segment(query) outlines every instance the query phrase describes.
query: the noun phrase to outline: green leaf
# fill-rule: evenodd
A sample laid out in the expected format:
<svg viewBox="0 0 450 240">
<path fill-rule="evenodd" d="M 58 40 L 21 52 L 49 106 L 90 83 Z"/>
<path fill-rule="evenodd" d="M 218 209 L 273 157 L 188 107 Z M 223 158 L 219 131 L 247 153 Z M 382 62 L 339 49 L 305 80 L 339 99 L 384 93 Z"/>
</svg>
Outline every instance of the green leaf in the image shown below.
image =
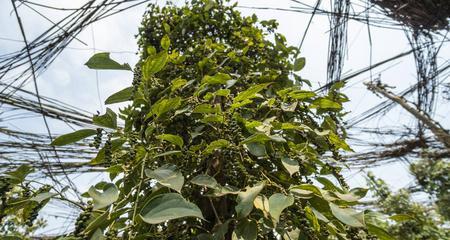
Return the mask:
<svg viewBox="0 0 450 240">
<path fill-rule="evenodd" d="M 387 231 L 375 225 L 371 224 L 367 224 L 367 230 L 368 230 L 370 234 L 374 235 L 379 238 L 377 239 L 384 240 L 395 240 L 395 238 L 390 235 Z"/>
<path fill-rule="evenodd" d="M 96 230 L 92 235 L 90 238 L 90 240 L 102 240 L 106 239 L 103 235 L 103 231 L 100 229 L 96 229 Z"/>
<path fill-rule="evenodd" d="M 187 84 L 187 80 L 180 78 L 178 78 L 171 81 L 171 83 L 172 87 L 171 85 L 171 90 L 172 92 L 182 87 Z"/>
<path fill-rule="evenodd" d="M 92 69 L 107 70 L 130 70 L 131 72 L 131 68 L 128 63 L 122 64 L 120 64 L 110 58 L 110 53 L 106 52 L 102 52 L 104 53 L 97 53 L 92 56 L 85 64 L 88 68 Z"/>
<path fill-rule="evenodd" d="M 228 89 L 220 89 L 218 90 L 214 93 L 218 96 L 223 96 L 225 97 L 230 95 L 231 91 Z"/>
<path fill-rule="evenodd" d="M 272 83 L 264 83 L 262 84 L 255 85 L 242 92 L 241 92 L 233 99 L 234 103 L 240 102 L 246 100 L 248 100 L 255 97 L 255 95 L 264 89 Z"/>
<path fill-rule="evenodd" d="M 349 202 L 356 202 L 366 195 L 368 189 L 360 188 L 356 188 L 354 189 L 353 189 L 349 192 L 345 193 L 335 192 L 333 192 L 336 196 L 342 200 Z"/>
<path fill-rule="evenodd" d="M 229 224 L 231 220 L 232 219 L 230 219 L 225 222 L 226 223 L 219 224 L 215 226 L 214 226 L 213 230 L 213 234 L 211 240 L 224 240 L 225 238 L 225 236 L 229 230 Z"/>
<path fill-rule="evenodd" d="M 39 203 L 41 203 L 41 202 L 49 199 L 59 194 L 55 193 L 47 192 L 42 192 L 44 193 L 40 193 L 35 196 L 29 199 L 32 201 L 35 201 Z"/>
<path fill-rule="evenodd" d="M 321 213 L 314 208 L 311 208 L 312 211 L 316 217 L 318 219 L 327 223 L 329 222 L 329 219 L 326 217 Z"/>
<path fill-rule="evenodd" d="M 269 197 L 269 212 L 275 222 L 278 222 L 281 214 L 284 209 L 290 206 L 294 203 L 294 199 L 293 196 L 287 196 L 283 194 L 279 193 L 276 193 Z"/>
<path fill-rule="evenodd" d="M 298 161 L 295 160 L 285 156 L 284 155 L 281 159 L 281 161 L 286 170 L 288 171 L 291 176 L 295 173 L 299 171 L 300 167 Z"/>
<path fill-rule="evenodd" d="M 196 185 L 203 186 L 214 189 L 218 189 L 220 186 L 216 180 L 212 177 L 208 175 L 202 174 L 203 175 L 198 175 L 194 177 L 190 182 Z"/>
<path fill-rule="evenodd" d="M 173 150 L 175 151 L 169 151 L 153 156 L 155 158 L 166 156 L 173 155 L 178 155 L 182 153 L 182 152 L 178 150 Z"/>
<path fill-rule="evenodd" d="M 145 172 L 146 176 L 155 179 L 160 184 L 166 187 L 176 190 L 177 192 L 181 192 L 184 182 L 184 178 L 182 174 L 178 171 L 176 170 L 176 166 L 172 165 L 165 165 L 163 166 L 158 168 L 154 170 L 152 170 L 146 169 Z"/>
<path fill-rule="evenodd" d="M 212 142 L 208 145 L 204 151 L 207 154 L 209 154 L 218 149 L 225 148 L 230 146 L 230 142 L 224 139 L 220 139 Z"/>
<path fill-rule="evenodd" d="M 151 224 L 155 224 L 162 223 L 166 221 L 186 217 L 195 217 L 203 219 L 202 213 L 196 205 L 185 200 L 180 194 L 176 193 L 168 193 L 164 194 L 158 195 L 150 200 L 144 207 L 140 213 L 140 215 L 144 222 Z"/>
<path fill-rule="evenodd" d="M 242 219 L 237 225 L 232 235 L 232 240 L 255 240 L 257 239 L 258 229 L 257 224 L 254 220 Z"/>
<path fill-rule="evenodd" d="M 179 136 L 170 134 L 164 134 L 156 136 L 157 139 L 164 140 L 170 142 L 175 145 L 179 146 L 181 148 L 183 147 L 184 143 L 183 139 Z"/>
<path fill-rule="evenodd" d="M 316 93 L 312 92 L 313 91 L 300 90 L 297 90 L 293 91 L 288 94 L 291 98 L 295 99 L 300 100 L 311 98 L 316 96 Z"/>
<path fill-rule="evenodd" d="M 216 190 L 215 188 L 214 191 L 212 194 L 207 194 L 210 196 L 219 197 L 224 196 L 230 194 L 238 194 L 240 192 L 239 189 L 236 188 L 231 186 L 221 186 L 219 185 Z"/>
<path fill-rule="evenodd" d="M 94 210 L 96 210 L 104 208 L 110 205 L 116 201 L 118 201 L 117 200 L 119 196 L 119 191 L 115 184 L 111 183 L 108 183 L 103 186 L 103 191 L 101 192 L 96 189 L 97 188 L 91 187 L 88 191 L 89 196 L 93 198 L 94 208 Z"/>
<path fill-rule="evenodd" d="M 151 113 L 159 117 L 164 114 L 170 111 L 178 108 L 181 104 L 181 98 L 179 97 L 174 97 L 176 98 L 162 99 L 153 104 L 151 108 Z"/>
<path fill-rule="evenodd" d="M 5 173 L 12 179 L 15 180 L 14 183 L 18 184 L 24 181 L 27 176 L 32 172 L 33 172 L 33 168 L 30 166 L 26 164 L 22 164 L 24 165 L 20 165 L 16 170 Z"/>
<path fill-rule="evenodd" d="M 82 129 L 68 134 L 62 135 L 58 137 L 52 141 L 51 145 L 56 146 L 61 146 L 73 143 L 88 137 L 91 136 L 96 135 L 97 131 L 93 129 Z"/>
<path fill-rule="evenodd" d="M 148 57 L 143 64 L 142 69 L 142 74 L 144 78 L 144 79 L 148 79 L 153 75 L 157 73 L 162 70 L 165 66 L 168 60 L 168 55 L 166 51 L 163 51 L 159 53 Z"/>
<path fill-rule="evenodd" d="M 117 128 L 117 117 L 116 113 L 109 108 L 107 108 L 106 111 L 107 112 L 103 115 L 94 115 L 93 119 L 93 123 L 99 126 L 115 129 Z"/>
<path fill-rule="evenodd" d="M 308 206 L 306 206 L 305 209 L 305 214 L 308 219 L 311 223 L 314 229 L 318 232 L 320 231 L 320 225 L 318 221 L 318 219 L 312 209 Z"/>
<path fill-rule="evenodd" d="M 299 71 L 303 69 L 306 63 L 306 59 L 303 57 L 299 58 L 297 58 L 294 63 L 294 67 L 293 70 L 295 71 Z"/>
<path fill-rule="evenodd" d="M 271 140 L 277 142 L 286 142 L 286 140 L 282 137 L 279 135 L 268 135 L 264 133 L 259 132 L 250 136 L 241 142 L 241 144 L 254 143 L 263 143 Z"/>
<path fill-rule="evenodd" d="M 200 104 L 195 107 L 192 112 L 195 113 L 218 113 L 222 110 L 220 110 L 220 106 L 216 106 L 214 107 L 210 105 L 212 104 Z"/>
<path fill-rule="evenodd" d="M 405 221 L 414 220 L 414 219 L 411 215 L 405 214 L 398 214 L 391 216 L 388 218 L 397 222 L 401 222 Z"/>
<path fill-rule="evenodd" d="M 217 84 L 227 84 L 227 81 L 231 79 L 231 76 L 227 74 L 222 73 L 218 73 L 212 76 L 209 76 L 207 75 L 203 77 L 202 82 L 204 84 L 216 85 Z"/>
<path fill-rule="evenodd" d="M 161 39 L 161 47 L 165 50 L 167 51 L 169 49 L 170 45 L 170 39 L 167 35 L 163 35 L 165 36 Z"/>
<path fill-rule="evenodd" d="M 132 95 L 133 91 L 133 87 L 126 87 L 128 88 L 123 89 L 118 92 L 115 93 L 110 96 L 105 100 L 105 104 L 111 104 L 123 102 L 131 100 Z"/>
<path fill-rule="evenodd" d="M 253 202 L 255 208 L 260 209 L 263 213 L 266 218 L 270 217 L 269 216 L 270 207 L 269 205 L 269 201 L 266 196 L 262 195 L 263 196 L 257 196 Z"/>
<path fill-rule="evenodd" d="M 318 196 L 322 196 L 322 194 L 319 188 L 311 184 L 300 184 L 302 185 L 298 185 L 291 188 L 291 192 L 292 190 L 294 194 L 295 193 L 297 192 L 294 190 L 305 190 L 303 191 L 299 191 L 300 194 L 314 194 Z"/>
<path fill-rule="evenodd" d="M 338 206 L 332 203 L 329 204 L 329 205 L 333 215 L 339 220 L 344 223 L 350 226 L 355 227 L 363 227 L 365 226 L 364 217 L 364 213 L 362 212 L 357 212 L 354 210 L 350 208 L 341 208 Z"/>
<path fill-rule="evenodd" d="M 353 151 L 347 143 L 343 139 L 339 138 L 339 136 L 334 133 L 330 133 L 328 137 L 329 140 L 335 147 L 340 148 L 346 151 Z"/>
<path fill-rule="evenodd" d="M 264 144 L 253 142 L 244 145 L 249 152 L 253 155 L 257 157 L 262 157 L 267 155 L 266 149 Z"/>
<path fill-rule="evenodd" d="M 247 187 L 246 190 L 238 193 L 237 202 L 238 203 L 235 208 L 238 218 L 243 218 L 249 215 L 253 208 L 253 202 L 256 197 L 263 188 L 264 188 L 265 184 L 264 182 L 261 182 L 252 187 Z"/>
<path fill-rule="evenodd" d="M 318 98 L 312 102 L 313 107 L 319 108 L 322 109 L 338 109 L 338 110 L 342 108 L 342 105 L 339 103 L 333 101 L 326 98 L 321 98 L 323 97 L 319 98 Z"/>
</svg>

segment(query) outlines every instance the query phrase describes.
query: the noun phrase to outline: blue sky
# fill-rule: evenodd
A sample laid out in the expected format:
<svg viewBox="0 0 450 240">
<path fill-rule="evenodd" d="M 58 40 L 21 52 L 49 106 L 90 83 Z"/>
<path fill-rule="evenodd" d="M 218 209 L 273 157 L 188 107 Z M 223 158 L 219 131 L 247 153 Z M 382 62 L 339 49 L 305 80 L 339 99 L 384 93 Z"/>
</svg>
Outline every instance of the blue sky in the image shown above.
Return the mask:
<svg viewBox="0 0 450 240">
<path fill-rule="evenodd" d="M 105 110 L 104 100 L 111 94 L 131 84 L 132 74 L 118 71 L 111 72 L 103 71 L 97 73 L 83 65 L 93 53 L 103 51 L 112 52 L 111 56 L 120 62 L 127 62 L 133 65 L 137 62 L 137 45 L 134 37 L 145 9 L 144 5 L 94 24 L 81 33 L 78 38 L 89 45 L 87 47 L 75 40 L 38 79 L 41 94 L 93 112 Z M 372 39 L 372 60 L 370 56 L 368 29 L 364 23 L 350 22 L 349 26 L 348 43 L 349 48 L 343 73 L 354 71 L 390 57 L 410 49 L 407 39 L 402 31 L 383 29 L 374 27 L 370 28 Z M 328 42 L 328 16 L 316 15 L 303 45 L 302 54 L 307 60 L 306 66 L 301 74 L 303 78 L 310 79 L 317 87 L 325 83 Z M 298 46 L 309 19 L 309 15 L 294 13 L 260 10 L 241 9 L 245 15 L 256 13 L 260 19 L 276 19 L 280 23 L 279 31 L 285 35 L 290 45 Z M 19 29 L 9 1 L 0 1 L 0 8 L 0 55 L 23 48 L 23 43 L 4 39 L 21 39 Z M 362 82 L 370 79 L 368 73 L 351 81 L 344 90 L 351 100 L 345 107 L 350 117 L 358 114 L 383 100 L 366 90 Z M 398 93 L 415 81 L 415 66 L 411 55 L 396 61 L 396 65 L 381 74 L 381 81 L 396 87 Z M 382 177 L 393 187 L 400 188 L 410 183 L 407 166 L 401 163 L 397 163 L 371 170 Z M 32 39 L 50 26 L 49 22 L 23 5 L 19 10 L 25 27 L 28 39 Z M 384 128 L 393 127 L 414 126 L 414 120 L 403 110 L 397 108 L 386 116 L 367 123 L 366 127 L 377 126 Z M 0 122 L 0 126 L 6 126 L 41 133 L 46 132 L 41 117 L 19 120 L 10 123 Z M 288 0 L 241 0 L 239 6 L 268 6 L 286 8 L 296 5 Z M 67 7 L 80 6 L 85 0 L 41 0 L 38 2 Z M 450 109 L 442 103 L 435 116 L 445 127 L 450 128 L 450 121 L 444 117 L 450 115 Z M 100 180 L 101 176 L 95 174 L 78 181 L 81 190 L 86 190 L 92 184 Z M 65 124 L 51 121 L 52 133 L 59 134 L 71 131 Z M 348 172 L 349 180 L 352 186 L 364 186 L 365 182 L 361 175 Z M 450 47 L 445 43 L 439 56 L 440 63 L 450 58 Z M 56 11 L 44 10 L 45 15 L 53 20 L 65 17 Z M 377 141 L 389 141 L 393 139 L 374 139 L 374 135 L 364 134 L 367 139 Z M 387 68 L 384 66 L 374 71 L 374 76 L 378 76 L 377 71 Z M 303 1 L 313 6 L 316 0 Z M 34 91 L 31 82 L 25 88 Z M 356 151 L 361 149 L 355 146 Z M 323 3 L 326 8 L 328 3 Z"/>
</svg>

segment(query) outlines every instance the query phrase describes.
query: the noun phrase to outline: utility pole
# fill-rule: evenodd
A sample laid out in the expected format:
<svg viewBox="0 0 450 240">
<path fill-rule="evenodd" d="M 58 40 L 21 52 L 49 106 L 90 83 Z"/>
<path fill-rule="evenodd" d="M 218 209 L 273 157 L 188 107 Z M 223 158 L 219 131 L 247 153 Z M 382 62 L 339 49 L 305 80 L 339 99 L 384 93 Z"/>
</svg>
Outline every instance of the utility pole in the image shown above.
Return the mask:
<svg viewBox="0 0 450 240">
<path fill-rule="evenodd" d="M 437 122 L 435 121 L 429 116 L 425 113 L 417 109 L 404 98 L 402 96 L 398 96 L 386 89 L 386 85 L 381 84 L 379 83 L 375 84 L 371 82 L 367 82 L 363 83 L 368 87 L 367 88 L 375 93 L 381 94 L 383 96 L 397 103 L 407 111 L 410 113 L 425 125 L 435 136 L 437 140 L 443 144 L 446 148 L 450 149 L 450 133 L 445 129 Z"/>
</svg>

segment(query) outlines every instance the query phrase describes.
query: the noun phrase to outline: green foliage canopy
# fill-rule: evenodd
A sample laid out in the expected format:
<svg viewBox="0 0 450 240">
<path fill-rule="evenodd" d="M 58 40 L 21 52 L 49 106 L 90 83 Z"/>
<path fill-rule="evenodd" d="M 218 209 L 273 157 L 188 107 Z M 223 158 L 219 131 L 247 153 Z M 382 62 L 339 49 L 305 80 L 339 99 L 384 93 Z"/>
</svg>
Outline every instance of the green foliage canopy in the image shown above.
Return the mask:
<svg viewBox="0 0 450 240">
<path fill-rule="evenodd" d="M 306 63 L 296 47 L 287 46 L 285 37 L 276 32 L 277 23 L 273 21 L 258 21 L 257 16 L 243 17 L 235 8 L 219 1 L 194 0 L 182 7 L 150 5 L 140 28 L 139 40 L 141 59 L 135 68 L 132 86 L 119 91 L 107 99 L 107 104 L 129 101 L 129 105 L 116 113 L 108 108 L 105 114 L 93 116 L 93 121 L 98 127 L 93 146 L 101 149 L 91 163 L 106 166 L 111 182 L 101 182 L 91 187 L 85 196 L 93 200 L 93 204 L 86 206 L 78 219 L 74 233 L 74 238 L 148 239 L 364 239 L 356 233 L 376 229 L 370 233 L 381 235 L 386 233 L 361 212 L 352 208 L 367 192 L 360 189 L 350 189 L 340 174 L 340 151 L 352 151 L 345 141 L 346 134 L 340 123 L 342 104 L 348 100 L 340 91 L 341 83 L 334 85 L 327 95 L 319 96 L 306 88 L 310 83 L 298 75 Z M 86 65 L 93 69 L 129 70 L 128 64 L 121 64 L 111 59 L 107 53 L 95 54 Z M 94 131 L 83 130 L 57 138 L 52 144 L 59 145 L 70 143 L 94 134 Z"/>
</svg>

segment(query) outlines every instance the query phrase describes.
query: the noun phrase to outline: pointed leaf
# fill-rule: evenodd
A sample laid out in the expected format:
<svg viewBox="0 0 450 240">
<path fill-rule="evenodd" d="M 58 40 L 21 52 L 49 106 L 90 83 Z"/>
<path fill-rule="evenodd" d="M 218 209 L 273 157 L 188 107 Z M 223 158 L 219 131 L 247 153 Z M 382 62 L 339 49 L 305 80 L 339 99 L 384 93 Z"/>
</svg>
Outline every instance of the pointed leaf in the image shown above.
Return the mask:
<svg viewBox="0 0 450 240">
<path fill-rule="evenodd" d="M 142 74 L 144 78 L 145 79 L 146 79 L 162 70 L 165 66 L 168 60 L 168 55 L 166 51 L 163 51 L 159 53 L 148 57 L 143 64 L 142 69 Z"/>
<path fill-rule="evenodd" d="M 92 69 L 107 70 L 130 70 L 131 72 L 131 68 L 128 63 L 122 64 L 120 64 L 110 58 L 110 53 L 106 52 L 102 52 L 104 53 L 97 53 L 92 56 L 85 64 L 88 68 Z"/>
<path fill-rule="evenodd" d="M 365 226 L 364 219 L 364 213 L 362 212 L 357 212 L 354 210 L 350 208 L 341 208 L 338 206 L 332 203 L 330 203 L 330 208 L 333 214 L 337 219 L 346 224 L 353 227 L 363 227 Z"/>
<path fill-rule="evenodd" d="M 262 157 L 267 155 L 266 149 L 264 144 L 253 142 L 244 145 L 249 152 L 253 155 L 257 157 Z"/>
<path fill-rule="evenodd" d="M 105 100 L 105 104 L 111 104 L 123 102 L 131 100 L 132 95 L 133 91 L 133 87 L 126 87 L 128 88 L 123 89 L 118 92 L 115 93 L 110 96 Z"/>
<path fill-rule="evenodd" d="M 56 146 L 61 146 L 76 142 L 90 136 L 96 135 L 97 131 L 93 129 L 82 129 L 68 134 L 62 135 L 58 137 L 52 141 L 51 145 Z"/>
<path fill-rule="evenodd" d="M 205 152 L 205 153 L 209 154 L 213 152 L 214 150 L 228 147 L 230 146 L 230 142 L 224 139 L 220 139 L 212 142 L 206 147 Z"/>
<path fill-rule="evenodd" d="M 291 176 L 295 173 L 299 171 L 300 167 L 298 161 L 295 160 L 285 156 L 284 155 L 281 159 L 283 165 L 289 173 Z"/>
<path fill-rule="evenodd" d="M 181 218 L 186 217 L 195 217 L 203 219 L 202 213 L 196 205 L 185 200 L 180 194 L 176 193 L 168 193 L 159 195 L 153 198 L 145 205 L 140 214 L 140 215 L 144 222 L 151 224 L 156 224 L 164 222 L 169 220 Z"/>
<path fill-rule="evenodd" d="M 40 193 L 35 196 L 29 199 L 32 201 L 35 201 L 39 203 L 41 203 L 41 202 L 49 199 L 59 194 L 55 193 L 47 192 L 42 192 L 44 193 Z"/>
<path fill-rule="evenodd" d="M 269 214 L 270 207 L 269 205 L 269 201 L 266 196 L 262 195 L 263 196 L 257 196 L 254 201 L 253 203 L 255 208 L 260 209 L 263 213 L 266 218 L 268 218 Z"/>
<path fill-rule="evenodd" d="M 117 128 L 117 117 L 116 113 L 109 108 L 107 108 L 106 111 L 106 113 L 102 115 L 94 115 L 93 119 L 93 123 L 99 126 L 115 129 Z"/>
<path fill-rule="evenodd" d="M 247 187 L 245 191 L 241 192 L 238 193 L 237 202 L 238 203 L 235 208 L 238 218 L 242 218 L 248 216 L 252 210 L 253 208 L 253 202 L 256 197 L 263 188 L 264 188 L 265 184 L 264 182 L 261 182 L 256 185 L 252 187 Z"/>
<path fill-rule="evenodd" d="M 411 215 L 405 214 L 398 214 L 391 216 L 388 218 L 397 222 L 401 222 L 405 221 L 414 220 L 414 219 Z"/>
<path fill-rule="evenodd" d="M 390 235 L 387 231 L 375 225 L 371 224 L 367 224 L 367 229 L 370 234 L 374 235 L 379 238 L 377 239 L 384 240 L 395 240 L 395 238 Z"/>
<path fill-rule="evenodd" d="M 250 99 L 255 97 L 256 93 L 258 93 L 264 89 L 272 83 L 262 83 L 264 84 L 259 84 L 251 87 L 244 91 L 239 93 L 234 99 L 234 103 L 235 103 Z"/>
<path fill-rule="evenodd" d="M 306 63 L 306 59 L 303 57 L 299 58 L 297 58 L 294 63 L 294 69 L 292 70 L 296 71 L 299 71 L 303 69 Z"/>
<path fill-rule="evenodd" d="M 257 224 L 255 221 L 251 220 L 243 219 L 238 224 L 232 235 L 232 240 L 255 240 L 257 239 L 258 229 Z"/>
<path fill-rule="evenodd" d="M 178 108 L 181 104 L 181 98 L 179 97 L 174 97 L 176 98 L 163 99 L 159 100 L 159 101 L 152 105 L 151 109 L 151 113 L 159 117 L 164 114 L 170 111 Z"/>
<path fill-rule="evenodd" d="M 159 183 L 164 186 L 175 190 L 179 192 L 181 192 L 184 182 L 184 178 L 182 174 L 178 171 L 176 170 L 176 166 L 170 165 L 165 165 L 163 166 L 158 168 L 152 171 L 153 170 L 146 169 L 145 172 L 146 176 L 155 179 Z"/>
<path fill-rule="evenodd" d="M 324 109 L 341 109 L 342 107 L 343 106 L 339 103 L 333 101 L 326 98 L 318 98 L 312 102 L 313 106 L 314 107 Z"/>
<path fill-rule="evenodd" d="M 14 180 L 13 182 L 17 184 L 23 182 L 28 175 L 32 172 L 33 172 L 33 168 L 30 166 L 26 164 L 22 164 L 24 165 L 20 165 L 16 170 L 8 172 L 5 174 L 10 178 Z"/>
<path fill-rule="evenodd" d="M 308 219 L 311 223 L 314 229 L 318 232 L 320 231 L 320 225 L 318 221 L 318 219 L 312 209 L 308 206 L 306 206 L 305 209 L 305 214 Z"/>
<path fill-rule="evenodd" d="M 172 92 L 182 87 L 187 84 L 187 80 L 180 78 L 179 78 L 172 80 L 171 83 L 172 84 L 171 89 Z"/>
<path fill-rule="evenodd" d="M 208 75 L 203 77 L 202 82 L 202 83 L 207 84 L 215 85 L 216 84 L 226 84 L 229 79 L 230 81 L 231 77 L 227 74 L 222 73 L 218 73 L 212 76 L 208 76 Z"/>
<path fill-rule="evenodd" d="M 294 199 L 291 195 L 287 196 L 283 194 L 279 193 L 274 193 L 269 199 L 269 212 L 273 219 L 277 222 L 279 221 L 279 218 L 281 214 L 284 209 L 290 206 L 294 203 Z"/>
<path fill-rule="evenodd" d="M 94 211 L 95 210 L 101 209 L 110 205 L 116 201 L 118 199 L 119 195 L 119 191 L 115 184 L 111 183 L 107 183 L 103 188 L 103 191 L 101 192 L 96 189 L 97 188 L 91 187 L 90 188 L 88 192 L 89 196 L 93 198 L 94 207 Z"/>
<path fill-rule="evenodd" d="M 101 229 L 97 229 L 90 238 L 90 240 L 102 240 L 106 239 L 103 234 L 103 233 Z"/>
<path fill-rule="evenodd" d="M 173 155 L 180 155 L 182 152 L 178 150 L 173 150 L 175 151 L 169 151 L 153 156 L 155 158 L 166 156 Z"/>
<path fill-rule="evenodd" d="M 161 46 L 164 50 L 168 50 L 170 46 L 170 39 L 167 35 L 163 35 L 165 36 L 161 39 Z"/>
<path fill-rule="evenodd" d="M 170 134 L 161 134 L 163 135 L 159 135 L 155 138 L 162 140 L 168 141 L 175 145 L 179 146 L 181 148 L 183 147 L 184 143 L 183 139 L 179 136 Z"/>
<path fill-rule="evenodd" d="M 219 185 L 217 181 L 212 177 L 207 175 L 201 174 L 203 175 L 198 175 L 191 180 L 191 184 L 192 183 L 196 185 L 203 186 L 214 189 L 218 189 Z"/>
</svg>

